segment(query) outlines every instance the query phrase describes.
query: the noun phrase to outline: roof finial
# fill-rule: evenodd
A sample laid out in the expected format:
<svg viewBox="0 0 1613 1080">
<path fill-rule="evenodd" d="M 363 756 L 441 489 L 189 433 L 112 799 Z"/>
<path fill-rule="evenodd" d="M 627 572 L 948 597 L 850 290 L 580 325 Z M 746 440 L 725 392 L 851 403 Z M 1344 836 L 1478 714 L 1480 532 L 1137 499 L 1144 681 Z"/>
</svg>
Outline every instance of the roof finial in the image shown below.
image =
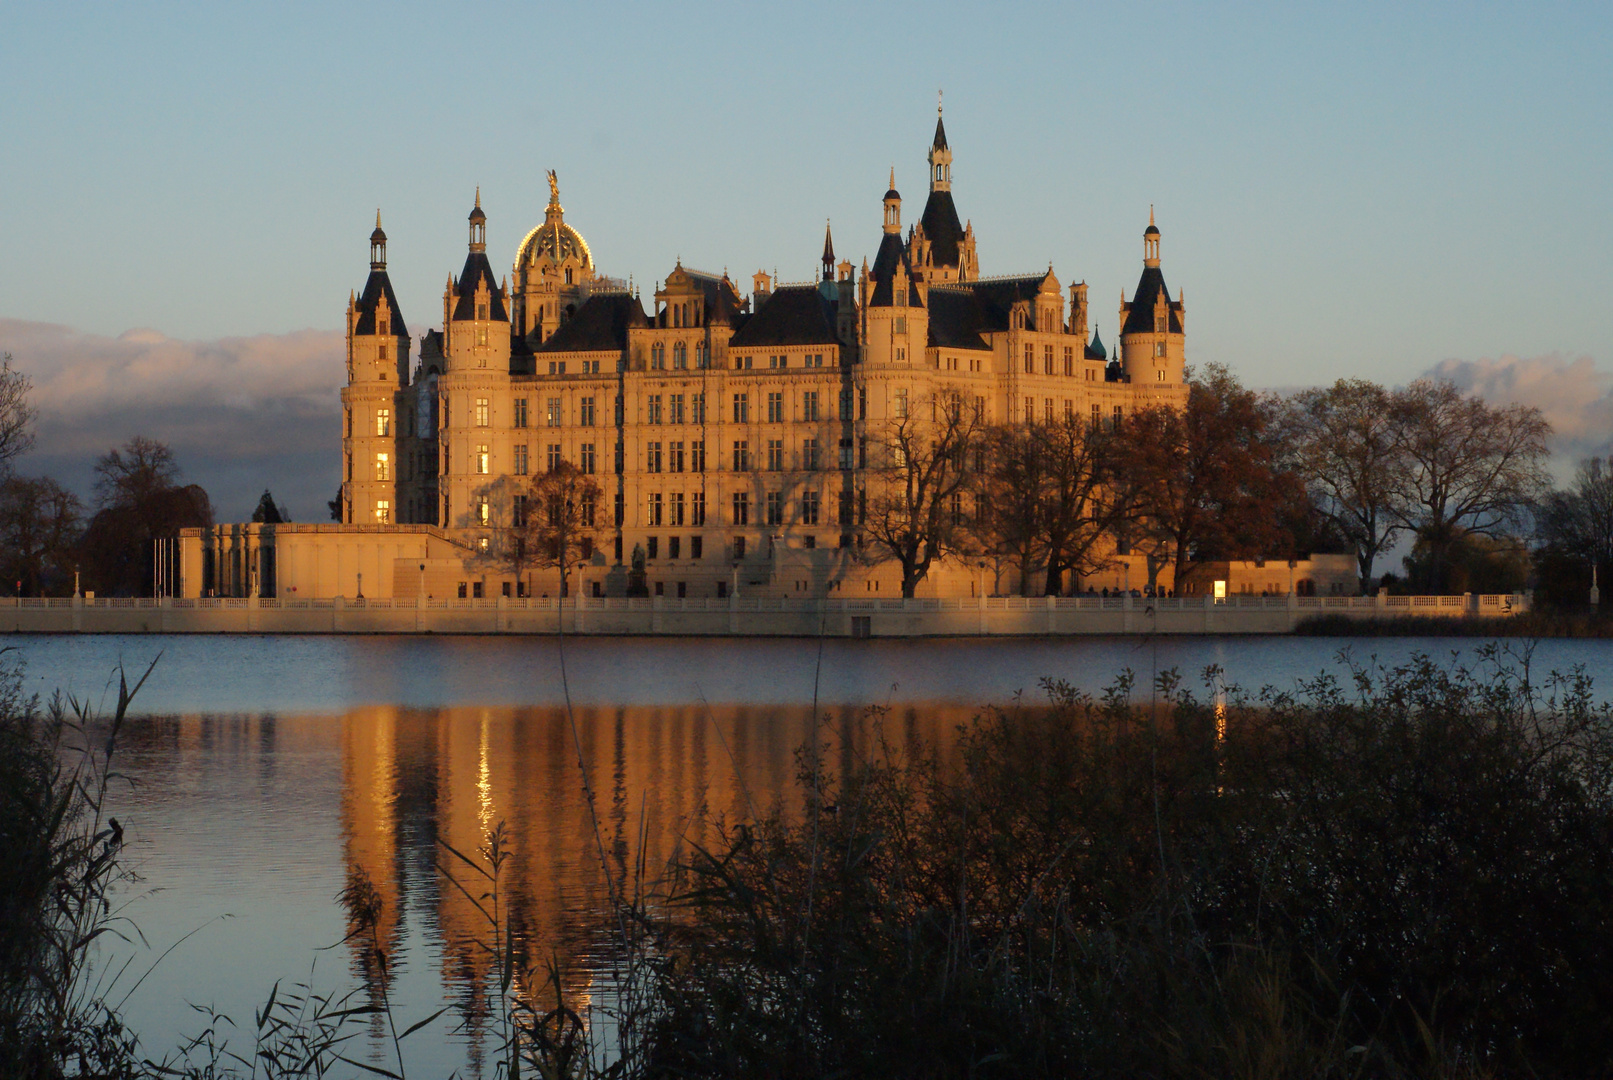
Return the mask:
<svg viewBox="0 0 1613 1080">
<path fill-rule="evenodd" d="M 475 206 L 480 208 L 479 183 L 475 190 Z"/>
<path fill-rule="evenodd" d="M 382 227 L 381 214 L 379 207 L 376 213 L 376 228 L 378 229 Z"/>
<path fill-rule="evenodd" d="M 1150 203 L 1150 219 L 1149 223 L 1151 227 L 1155 225 L 1154 212 L 1154 205 Z"/>
<path fill-rule="evenodd" d="M 889 188 L 894 191 L 894 168 L 893 164 L 890 170 Z"/>
<path fill-rule="evenodd" d="M 943 91 L 938 88 L 938 102 L 937 106 L 938 118 L 942 112 L 942 101 Z"/>
</svg>

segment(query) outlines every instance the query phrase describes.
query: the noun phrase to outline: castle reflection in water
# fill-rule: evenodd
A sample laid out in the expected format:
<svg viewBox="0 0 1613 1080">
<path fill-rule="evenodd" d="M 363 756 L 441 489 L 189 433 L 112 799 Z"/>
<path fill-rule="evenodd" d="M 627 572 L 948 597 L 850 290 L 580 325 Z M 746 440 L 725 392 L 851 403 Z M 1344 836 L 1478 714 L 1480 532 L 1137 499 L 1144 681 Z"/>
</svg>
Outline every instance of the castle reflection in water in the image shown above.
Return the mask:
<svg viewBox="0 0 1613 1080">
<path fill-rule="evenodd" d="M 500 883 L 522 968 L 544 969 L 551 956 L 559 959 L 568 996 L 584 997 L 609 948 L 603 918 L 609 890 L 600 858 L 603 846 L 615 882 L 632 881 L 636 864 L 652 879 L 689 843 L 708 843 L 717 821 L 801 806 L 797 781 L 801 748 L 822 745 L 840 770 L 884 744 L 892 754 L 940 753 L 944 758 L 967 711 L 950 707 L 901 707 L 880 718 L 852 709 L 826 711 L 820 724 L 802 707 L 694 707 L 577 709 L 575 739 L 564 709 L 465 708 L 419 711 L 382 707 L 353 711 L 343 719 L 341 825 L 347 865 L 365 873 L 385 899 L 381 940 L 388 954 L 426 949 L 439 961 L 443 995 L 471 1017 L 484 1011 L 490 966 L 485 918 L 436 866 L 439 859 L 477 897 L 486 887 L 442 845 L 475 858 L 491 827 L 505 823 L 512 851 Z M 578 764 L 579 748 L 597 808 L 598 838 Z M 368 978 L 377 976 L 355 943 L 354 966 Z"/>
</svg>

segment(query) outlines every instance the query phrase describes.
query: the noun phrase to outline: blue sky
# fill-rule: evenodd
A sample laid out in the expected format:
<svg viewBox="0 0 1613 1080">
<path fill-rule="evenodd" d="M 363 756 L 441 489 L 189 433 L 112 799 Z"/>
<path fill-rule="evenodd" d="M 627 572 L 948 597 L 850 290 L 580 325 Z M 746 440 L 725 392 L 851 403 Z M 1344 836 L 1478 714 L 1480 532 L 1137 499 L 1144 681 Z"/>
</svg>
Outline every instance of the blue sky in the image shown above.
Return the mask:
<svg viewBox="0 0 1613 1080">
<path fill-rule="evenodd" d="M 1055 268 L 1063 281 L 1086 279 L 1105 340 L 1112 338 L 1120 290 L 1135 287 L 1149 205 L 1157 207 L 1167 281 L 1186 293 L 1190 362 L 1225 361 L 1252 385 L 1292 387 L 1354 374 L 1397 384 L 1445 360 L 1555 356 L 1613 370 L 1613 5 L 900 5 L 283 5 L 9 5 L 0 10 L 0 317 L 111 337 L 140 327 L 186 342 L 338 329 L 349 290 L 362 285 L 374 212 L 383 210 L 394 281 L 415 334 L 440 321 L 443 280 L 463 263 L 466 213 L 480 184 L 495 262 L 506 266 L 547 199 L 544 169 L 558 169 L 568 220 L 588 238 L 601 269 L 651 287 L 677 260 L 747 279 L 759 267 L 798 280 L 812 273 L 829 217 L 839 253 L 859 261 L 877 247 L 881 195 L 893 164 L 909 221 L 920 211 L 937 88 L 944 88 L 958 209 L 974 223 L 985 274 Z"/>
</svg>

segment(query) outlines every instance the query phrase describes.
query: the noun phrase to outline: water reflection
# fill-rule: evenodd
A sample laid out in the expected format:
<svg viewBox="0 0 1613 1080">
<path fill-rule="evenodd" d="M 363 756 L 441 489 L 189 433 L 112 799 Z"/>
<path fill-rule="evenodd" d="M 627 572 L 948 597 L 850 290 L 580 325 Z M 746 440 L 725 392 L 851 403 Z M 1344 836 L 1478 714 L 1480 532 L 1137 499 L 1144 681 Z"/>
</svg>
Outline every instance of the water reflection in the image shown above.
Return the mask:
<svg viewBox="0 0 1613 1080">
<path fill-rule="evenodd" d="M 504 822 L 511 842 L 498 900 L 512 930 L 520 966 L 544 970 L 551 956 L 558 960 L 568 998 L 584 1002 L 610 944 L 601 917 L 608 900 L 607 866 L 615 883 L 631 880 L 639 864 L 652 877 L 690 843 L 708 843 L 716 820 L 798 808 L 798 749 L 821 745 L 841 768 L 868 754 L 934 752 L 947 759 L 956 729 L 973 711 L 955 706 L 909 705 L 877 720 L 851 707 L 825 711 L 816 723 L 809 707 L 702 707 L 578 708 L 574 728 L 563 708 L 358 708 L 341 717 L 163 717 L 134 725 L 125 764 L 140 786 L 128 816 L 155 842 L 147 879 L 164 887 L 165 924 L 194 925 L 212 916 L 217 891 L 228 891 L 241 923 L 269 922 L 284 904 L 302 908 L 310 925 L 331 928 L 304 946 L 327 945 L 357 928 L 334 896 L 351 871 L 360 872 L 377 889 L 383 904 L 374 935 L 388 962 L 378 966 L 363 934 L 346 942 L 348 978 L 388 997 L 407 1016 L 424 1016 L 447 1001 L 473 1026 L 485 1021 L 496 976 L 487 950 L 486 887 L 446 846 L 474 859 L 490 828 Z M 290 942 L 260 951 L 236 950 L 227 977 L 250 994 L 303 972 L 309 960 Z M 228 988 L 194 984 L 208 967 L 185 964 L 163 971 L 145 1000 L 149 1023 L 167 1005 L 228 996 Z M 474 1037 L 445 1050 L 439 1071 L 478 1063 L 481 1048 Z M 299 887 L 281 872 L 289 864 L 320 868 Z M 273 822 L 255 817 L 254 806 L 282 805 Z M 157 1024 L 177 1033 L 187 1018 L 172 1014 Z M 296 791 L 297 820 L 287 820 L 282 804 Z M 450 866 L 463 891 L 438 871 L 439 859 Z"/>
</svg>

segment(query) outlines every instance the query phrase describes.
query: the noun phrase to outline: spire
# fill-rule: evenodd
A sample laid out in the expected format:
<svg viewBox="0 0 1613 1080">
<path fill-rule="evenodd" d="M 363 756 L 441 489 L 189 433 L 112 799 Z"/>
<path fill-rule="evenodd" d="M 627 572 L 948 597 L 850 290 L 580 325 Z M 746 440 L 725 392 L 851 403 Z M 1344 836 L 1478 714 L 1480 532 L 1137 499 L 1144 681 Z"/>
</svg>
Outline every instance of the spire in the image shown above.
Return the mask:
<svg viewBox="0 0 1613 1080">
<path fill-rule="evenodd" d="M 892 167 L 890 177 L 890 186 L 884 197 L 884 233 L 889 234 L 900 234 L 900 208 L 901 198 L 894 185 L 894 167 Z"/>
<path fill-rule="evenodd" d="M 934 137 L 931 150 L 944 150 L 948 148 L 942 116 L 941 94 L 938 90 L 937 123 Z"/>
<path fill-rule="evenodd" d="M 380 212 L 378 208 L 376 216 L 376 226 L 370 237 L 370 258 L 372 270 L 384 271 L 386 266 L 386 235 L 382 229 Z"/>
<path fill-rule="evenodd" d="M 485 238 L 486 216 L 480 205 L 479 184 L 476 189 L 475 204 L 468 217 L 470 238 L 469 247 L 472 252 L 485 252 Z"/>
<path fill-rule="evenodd" d="M 822 266 L 822 281 L 832 281 L 834 276 L 834 255 L 830 225 L 826 218 L 826 226 L 824 250 L 821 258 Z"/>
</svg>

